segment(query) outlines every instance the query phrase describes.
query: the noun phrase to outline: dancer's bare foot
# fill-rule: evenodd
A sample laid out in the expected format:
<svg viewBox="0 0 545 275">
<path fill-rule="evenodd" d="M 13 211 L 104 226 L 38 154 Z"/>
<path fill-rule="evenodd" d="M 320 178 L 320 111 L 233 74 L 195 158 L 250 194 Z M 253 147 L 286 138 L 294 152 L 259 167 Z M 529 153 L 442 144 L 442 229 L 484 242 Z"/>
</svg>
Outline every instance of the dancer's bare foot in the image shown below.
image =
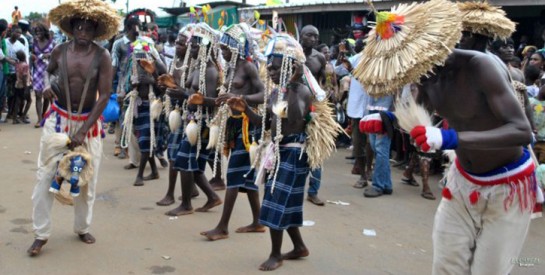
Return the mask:
<svg viewBox="0 0 545 275">
<path fill-rule="evenodd" d="M 35 239 L 35 240 L 31 246 L 27 251 L 27 252 L 31 257 L 39 255 L 43 246 L 47 243 L 47 240 L 45 240 Z"/>
<path fill-rule="evenodd" d="M 174 198 L 169 196 L 165 196 L 164 198 L 157 202 L 155 203 L 159 206 L 167 206 L 175 203 L 175 202 Z"/>
<path fill-rule="evenodd" d="M 143 177 L 143 180 L 146 181 L 153 180 L 161 178 L 160 177 L 158 173 L 151 173 L 150 175 L 146 176 Z"/>
<path fill-rule="evenodd" d="M 214 228 L 214 229 L 207 231 L 201 232 L 200 235 L 205 236 L 208 240 L 212 241 L 224 239 L 228 238 L 228 232 L 224 230 L 218 228 Z"/>
<path fill-rule="evenodd" d="M 165 215 L 170 216 L 177 216 L 186 215 L 194 213 L 193 208 L 186 208 L 185 206 L 181 205 L 180 206 L 176 208 L 165 213 Z"/>
<path fill-rule="evenodd" d="M 282 259 L 285 260 L 291 260 L 309 256 L 309 250 L 306 248 L 302 248 L 304 249 L 295 249 L 287 253 L 283 254 L 282 255 Z"/>
<path fill-rule="evenodd" d="M 259 270 L 264 271 L 270 271 L 274 270 L 278 268 L 282 265 L 283 262 L 281 258 L 270 256 L 269 259 L 268 259 L 260 265 Z"/>
<path fill-rule="evenodd" d="M 236 233 L 249 233 L 253 232 L 260 233 L 266 232 L 266 227 L 262 225 L 258 224 L 257 225 L 253 224 L 250 224 L 250 225 L 238 228 L 236 231 Z"/>
<path fill-rule="evenodd" d="M 86 233 L 84 234 L 80 234 L 78 235 L 80 240 L 85 243 L 88 244 L 92 244 L 96 242 L 96 240 L 90 233 Z"/>
<path fill-rule="evenodd" d="M 213 177 L 209 182 L 214 191 L 218 191 L 225 190 L 226 188 L 226 186 L 223 180 L 224 179 Z"/>
<path fill-rule="evenodd" d="M 142 186 L 144 185 L 144 181 L 142 177 L 137 177 L 134 183 L 132 184 L 135 186 Z"/>
<path fill-rule="evenodd" d="M 211 209 L 217 206 L 222 204 L 223 203 L 221 199 L 217 198 L 212 200 L 207 201 L 207 203 L 203 206 L 194 210 L 197 212 L 206 212 Z"/>
</svg>

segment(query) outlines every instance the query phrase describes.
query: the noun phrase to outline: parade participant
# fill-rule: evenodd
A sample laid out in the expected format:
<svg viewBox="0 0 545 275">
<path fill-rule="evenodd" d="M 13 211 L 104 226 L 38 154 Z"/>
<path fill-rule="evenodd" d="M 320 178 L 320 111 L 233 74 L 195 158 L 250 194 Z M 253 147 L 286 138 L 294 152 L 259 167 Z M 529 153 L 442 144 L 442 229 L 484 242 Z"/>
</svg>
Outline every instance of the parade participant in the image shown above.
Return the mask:
<svg viewBox="0 0 545 275">
<path fill-rule="evenodd" d="M 274 177 L 267 181 L 260 217 L 260 223 L 270 228 L 272 247 L 269 259 L 260 265 L 259 269 L 265 271 L 274 270 L 281 266 L 284 259 L 293 259 L 308 256 L 309 252 L 302 239 L 299 228 L 302 224 L 302 207 L 304 196 L 304 187 L 309 170 L 308 158 L 306 153 L 301 151 L 306 137 L 305 130 L 306 126 L 305 117 L 309 114 L 312 101 L 312 94 L 301 78 L 305 56 L 301 48 L 294 39 L 286 35 L 275 35 L 267 47 L 268 65 L 268 74 L 272 82 L 283 90 L 266 91 L 270 96 L 270 101 L 267 105 L 267 114 L 265 120 L 248 107 L 242 108 L 237 108 L 236 100 L 230 100 L 230 104 L 235 110 L 242 111 L 257 125 L 270 124 L 271 134 L 277 146 L 275 165 L 273 169 Z M 294 245 L 294 250 L 287 254 L 281 254 L 282 240 L 286 229 Z M 274 109 L 285 101 L 289 107 L 285 110 L 274 113 Z"/>
<path fill-rule="evenodd" d="M 140 161 L 136 178 L 133 184 L 135 186 L 144 186 L 144 181 L 158 179 L 159 175 L 156 164 L 154 154 L 158 148 L 158 133 L 162 123 L 151 112 L 156 99 L 160 97 L 160 90 L 155 87 L 156 81 L 156 77 L 166 72 L 165 68 L 156 49 L 152 40 L 146 37 L 138 35 L 138 25 L 134 25 L 133 34 L 136 40 L 129 44 L 128 53 L 127 74 L 124 81 L 125 92 L 129 92 L 126 97 L 129 101 L 124 120 L 124 126 L 121 138 L 121 147 L 128 148 L 133 136 L 131 130 L 134 129 L 134 134 L 138 141 L 138 146 L 140 150 Z M 149 161 L 151 172 L 147 177 L 143 175 L 145 167 Z"/>
<path fill-rule="evenodd" d="M 325 95 L 317 88 L 318 84 L 304 64 L 306 55 L 295 39 L 286 34 L 275 34 L 267 46 L 265 54 L 268 58 L 268 74 L 272 82 L 279 87 L 271 92 L 271 85 L 267 85 L 265 113 L 257 114 L 242 97 L 230 98 L 228 103 L 232 109 L 244 113 L 254 123 L 261 126 L 264 133 L 266 127 L 270 128 L 272 140 L 261 153 L 260 164 L 257 174 L 258 181 L 263 178 L 264 173 L 268 173 L 259 222 L 270 228 L 272 247 L 268 260 L 261 264 L 259 269 L 264 271 L 273 270 L 281 266 L 284 261 L 308 256 L 309 252 L 302 239 L 299 229 L 302 225 L 302 208 L 304 197 L 304 186 L 310 169 L 320 167 L 335 149 L 335 137 L 343 130 L 331 117 L 331 109 L 323 99 Z M 285 229 L 288 233 L 294 245 L 293 251 L 281 255 L 282 240 Z"/>
<path fill-rule="evenodd" d="M 512 66 L 510 62 L 514 57 L 512 48 L 513 46 L 511 36 L 515 30 L 516 24 L 506 17 L 505 13 L 501 8 L 492 6 L 486 2 L 465 2 L 457 4 L 462 14 L 462 27 L 463 25 L 462 37 L 459 44 L 461 49 L 474 50 L 489 54 L 487 48 L 491 41 L 495 39 L 502 42 L 495 42 L 504 46 L 493 51 L 498 56 L 492 55 L 498 61 L 497 63 L 501 69 L 507 71 L 514 86 L 524 87 L 525 80 L 522 71 Z M 516 95 L 532 128 L 535 129 L 533 118 L 533 114 L 528 100 L 528 96 L 525 90 L 518 89 L 514 89 Z M 506 41 L 511 41 L 510 43 L 504 44 Z"/>
<path fill-rule="evenodd" d="M 173 204 L 175 201 L 174 192 L 176 184 L 178 172 L 174 167 L 174 163 L 183 135 L 183 131 L 184 129 L 181 124 L 177 125 L 174 125 L 177 118 L 170 116 L 181 116 L 180 109 L 184 104 L 182 102 L 186 99 L 170 99 L 170 97 L 165 100 L 171 100 L 170 108 L 165 106 L 165 110 L 169 112 L 169 123 L 171 127 L 171 131 L 168 140 L 167 156 L 169 161 L 169 171 L 168 188 L 165 197 L 156 203 L 158 206 L 167 206 Z M 189 24 L 179 31 L 179 33 L 175 43 L 176 47 L 176 51 L 173 60 L 169 69 L 169 75 L 171 75 L 176 83 L 177 89 L 184 89 L 188 76 L 191 75 L 195 63 L 190 58 L 189 42 L 193 28 L 193 24 Z M 173 87 L 167 89 L 167 92 L 173 88 Z M 172 105 L 175 109 L 171 111 Z"/>
<path fill-rule="evenodd" d="M 187 103 L 183 111 L 186 124 L 183 137 L 175 161 L 175 168 L 180 171 L 182 186 L 182 202 L 179 207 L 167 212 L 166 215 L 173 216 L 186 215 L 194 212 L 191 202 L 191 196 L 195 184 L 207 195 L 207 201 L 203 207 L 194 210 L 198 212 L 205 212 L 212 208 L 221 204 L 221 200 L 211 187 L 204 173 L 209 154 L 207 147 L 208 139 L 208 128 L 205 124 L 214 110 L 218 84 L 220 79 L 217 53 L 217 43 L 219 39 L 219 35 L 205 23 L 200 23 L 195 26 L 192 36 L 190 52 L 191 56 L 197 63 L 195 69 L 188 78 L 189 88 L 185 91 L 173 91 L 171 96 L 180 97 L 180 93 L 185 94 L 182 98 L 189 96 Z"/>
<path fill-rule="evenodd" d="M 395 7 L 391 13 L 379 13 L 376 28 L 370 36 L 366 51 L 378 53 L 366 56 L 356 71 L 356 75 L 370 91 L 383 93 L 394 92 L 405 82 L 419 82 L 420 98 L 424 104 L 430 106 L 449 122 L 450 130 L 439 129 L 429 125 L 418 125 L 409 132 L 421 151 L 455 149 L 457 157 L 448 174 L 446 186 L 443 190 L 443 197 L 436 213 L 433 232 L 434 256 L 432 274 L 508 274 L 522 248 L 528 229 L 537 190 L 533 164 L 528 152 L 523 147 L 531 141 L 530 127 L 514 96 L 507 72 L 500 69 L 493 57 L 479 52 L 454 49 L 449 56 L 449 51 L 461 37 L 461 18 L 456 5 L 444 0 L 432 0 L 422 4 L 404 5 L 400 14 Z M 400 65 L 393 76 L 388 65 L 390 58 L 398 60 Z M 413 21 L 418 23 L 424 17 L 427 25 L 412 25 Z M 370 116 L 362 121 L 362 129 L 371 121 Z M 415 40 L 397 40 L 400 36 Z M 396 117 L 414 115 L 405 112 Z M 416 54 L 426 52 L 426 57 Z M 433 70 L 433 75 L 424 76 Z M 410 47 L 415 45 L 422 42 L 419 47 Z M 381 122 L 372 124 L 378 126 Z"/>
<path fill-rule="evenodd" d="M 111 52 L 112 56 L 112 63 L 114 74 L 116 74 L 118 79 L 117 84 L 114 88 L 117 95 L 117 102 L 119 103 L 121 112 L 120 113 L 119 120 L 115 126 L 115 139 L 114 156 L 117 156 L 122 159 L 126 158 L 128 153 L 130 163 L 123 167 L 127 170 L 138 168 L 140 160 L 138 144 L 135 138 L 131 138 L 131 142 L 127 148 L 121 148 L 122 125 L 124 118 L 124 100 L 126 93 L 125 88 L 126 82 L 130 69 L 128 65 L 129 59 L 129 52 L 130 44 L 136 41 L 140 35 L 141 23 L 138 17 L 126 17 L 124 25 L 124 32 L 123 36 L 114 41 Z"/>
<path fill-rule="evenodd" d="M 35 38 L 33 49 L 33 58 L 34 68 L 32 77 L 33 83 L 33 89 L 35 93 L 36 102 L 35 104 L 38 121 L 34 127 L 39 128 L 43 117 L 49 106 L 49 101 L 41 97 L 45 87 L 45 72 L 52 52 L 56 45 L 52 38 L 50 37 L 49 30 L 43 23 L 38 23 L 34 30 Z"/>
<path fill-rule="evenodd" d="M 84 243 L 91 244 L 95 242 L 95 238 L 90 234 L 90 225 L 92 218 L 92 210 L 95 198 L 98 173 L 102 155 L 102 130 L 99 118 L 109 99 L 112 71 L 111 62 L 108 52 L 93 42 L 93 40 L 108 39 L 117 32 L 119 18 L 115 9 L 102 1 L 94 0 L 77 0 L 63 3 L 50 11 L 48 18 L 73 40 L 57 46 L 52 52 L 45 79 L 44 97 L 54 102 L 44 124 L 38 161 L 37 184 L 32 194 L 33 208 L 33 227 L 35 235 L 35 241 L 27 251 L 30 256 L 37 256 L 51 235 L 51 209 L 53 205 L 54 194 L 48 191 L 56 171 L 56 164 L 63 155 L 58 155 L 46 161 L 47 139 L 56 133 L 66 133 L 70 138 L 69 148 L 84 147 L 92 157 L 94 173 L 91 179 L 79 196 L 74 198 L 75 217 L 74 224 L 74 231 Z M 59 78 L 52 78 L 55 73 Z"/>
<path fill-rule="evenodd" d="M 321 53 L 314 49 L 318 42 L 319 38 L 319 32 L 317 28 L 311 25 L 308 25 L 302 28 L 300 42 L 306 57 L 306 65 L 312 74 L 322 86 L 325 82 L 326 78 L 325 72 L 326 66 L 326 59 Z M 309 182 L 309 187 L 307 193 L 307 200 L 318 206 L 324 206 L 325 204 L 318 196 L 318 191 L 321 184 L 321 177 L 322 169 L 318 168 L 311 171 Z"/>
<path fill-rule="evenodd" d="M 233 111 L 230 117 L 221 118 L 222 113 L 218 112 L 221 124 L 224 120 L 224 125 L 218 125 L 220 129 L 219 139 L 215 154 L 221 158 L 218 151 L 226 147 L 230 155 L 227 170 L 227 187 L 222 215 L 217 226 L 211 230 L 200 233 L 211 241 L 227 238 L 229 234 L 228 229 L 229 222 L 239 191 L 246 192 L 252 213 L 252 221 L 250 225 L 238 228 L 236 233 L 259 232 L 265 232 L 265 227 L 258 223 L 260 206 L 258 186 L 254 184 L 254 172 L 249 153 L 252 141 L 256 141 L 261 137 L 260 128 L 251 123 L 245 114 Z M 221 106 L 230 98 L 238 96 L 244 98 L 253 109 L 263 102 L 264 96 L 264 86 L 260 79 L 256 64 L 253 63 L 254 53 L 254 40 L 251 35 L 249 26 L 245 23 L 233 25 L 226 29 L 220 41 L 220 46 L 223 57 L 228 66 L 224 70 L 224 76 L 225 82 L 216 101 L 217 105 Z"/>
</svg>

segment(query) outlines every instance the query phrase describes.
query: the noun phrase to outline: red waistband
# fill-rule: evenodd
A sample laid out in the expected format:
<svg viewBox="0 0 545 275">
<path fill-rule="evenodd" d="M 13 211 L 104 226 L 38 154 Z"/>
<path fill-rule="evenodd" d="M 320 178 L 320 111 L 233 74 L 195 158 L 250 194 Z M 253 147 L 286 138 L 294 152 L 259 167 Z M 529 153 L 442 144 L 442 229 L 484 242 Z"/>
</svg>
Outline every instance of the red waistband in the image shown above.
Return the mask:
<svg viewBox="0 0 545 275">
<path fill-rule="evenodd" d="M 69 114 L 68 111 L 59 106 L 58 105 L 55 101 L 51 106 L 51 110 L 49 111 L 53 111 L 57 113 L 61 116 L 65 118 L 69 118 Z M 71 120 L 76 121 L 84 121 L 88 119 L 89 115 L 89 113 L 84 113 L 79 115 L 75 114 L 72 114 L 71 116 Z"/>
<path fill-rule="evenodd" d="M 469 181 L 477 185 L 486 186 L 490 186 L 502 184 L 517 183 L 523 181 L 523 180 L 533 176 L 535 168 L 535 166 L 531 158 L 523 162 L 519 165 L 510 169 L 506 169 L 503 173 L 491 175 L 474 175 L 469 173 L 464 170 L 460 163 L 458 159 L 456 159 L 455 162 L 456 167 L 460 174 Z"/>
</svg>

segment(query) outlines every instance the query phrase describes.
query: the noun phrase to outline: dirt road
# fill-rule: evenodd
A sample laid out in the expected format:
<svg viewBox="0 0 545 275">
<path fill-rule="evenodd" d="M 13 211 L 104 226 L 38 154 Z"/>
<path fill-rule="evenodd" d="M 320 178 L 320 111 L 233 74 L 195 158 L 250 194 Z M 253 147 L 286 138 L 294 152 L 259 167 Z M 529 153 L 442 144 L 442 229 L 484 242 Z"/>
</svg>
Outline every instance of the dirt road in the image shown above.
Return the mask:
<svg viewBox="0 0 545 275">
<path fill-rule="evenodd" d="M 82 244 L 72 230 L 73 208 L 55 203 L 53 210 L 53 234 L 39 257 L 29 258 L 25 252 L 33 240 L 31 221 L 31 195 L 34 185 L 40 130 L 28 125 L 0 124 L 0 180 L 2 188 L 0 195 L 0 274 L 258 274 L 258 265 L 267 258 L 270 248 L 269 233 L 236 234 L 233 230 L 250 222 L 250 210 L 245 194 L 240 192 L 230 224 L 231 234 L 229 239 L 212 242 L 206 241 L 198 232 L 214 228 L 220 217 L 222 208 L 218 207 L 207 213 L 197 213 L 171 220 L 163 213 L 175 206 L 160 207 L 155 204 L 164 195 L 167 185 L 167 169 L 160 169 L 161 179 L 149 182 L 143 187 L 131 186 L 136 172 L 121 169 L 127 162 L 113 157 L 113 136 L 108 135 L 105 141 L 103 162 L 101 167 L 92 231 L 97 240 L 95 245 Z M 320 195 L 321 199 L 348 202 L 347 206 L 330 204 L 320 207 L 304 202 L 304 219 L 315 222 L 314 226 L 302 227 L 302 235 L 311 253 L 309 257 L 301 260 L 285 262 L 278 274 L 429 274 L 431 270 L 432 254 L 431 236 L 434 213 L 439 201 L 431 201 L 420 198 L 420 189 L 400 184 L 401 170 L 393 168 L 394 195 L 372 199 L 364 198 L 361 190 L 351 188 L 357 177 L 349 174 L 350 166 L 344 158 L 350 152 L 342 149 L 326 162 Z M 521 256 L 528 263 L 539 260 L 534 266 L 516 267 L 511 274 L 545 274 L 545 218 L 533 221 Z M 283 251 L 291 250 L 291 244 L 286 233 L 284 240 Z M 205 203 L 203 194 L 192 202 L 197 207 Z M 361 232 L 365 229 L 376 230 L 376 236 L 366 236 Z M 435 182 L 432 187 L 436 196 L 441 197 Z M 181 193 L 178 185 L 176 195 Z"/>
</svg>

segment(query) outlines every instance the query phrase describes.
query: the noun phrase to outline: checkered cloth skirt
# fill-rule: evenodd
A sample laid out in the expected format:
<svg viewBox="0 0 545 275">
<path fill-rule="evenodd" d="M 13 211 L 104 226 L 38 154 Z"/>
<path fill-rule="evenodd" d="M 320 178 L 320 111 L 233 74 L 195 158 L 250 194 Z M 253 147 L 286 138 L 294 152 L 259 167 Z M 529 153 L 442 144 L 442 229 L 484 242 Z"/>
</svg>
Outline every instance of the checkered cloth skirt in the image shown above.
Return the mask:
<svg viewBox="0 0 545 275">
<path fill-rule="evenodd" d="M 255 169 L 251 169 L 250 156 L 244 145 L 242 135 L 242 119 L 237 119 L 231 118 L 228 120 L 233 120 L 233 127 L 230 129 L 235 129 L 234 133 L 236 137 L 234 141 L 234 148 L 231 148 L 227 171 L 227 188 L 240 188 L 257 191 L 258 190 L 258 186 L 254 184 L 255 180 Z M 251 137 L 250 141 L 260 139 L 261 128 L 255 127 L 251 124 L 249 133 Z"/>
<path fill-rule="evenodd" d="M 184 134 L 184 129 L 183 127 L 179 127 L 176 131 L 170 133 L 168 137 L 167 156 L 170 161 L 175 161 L 176 157 L 182 141 Z"/>
<path fill-rule="evenodd" d="M 161 156 L 162 157 L 164 152 L 168 149 L 170 133 L 170 129 L 167 122 L 165 114 L 161 114 L 158 120 L 155 121 L 155 126 L 156 146 L 155 150 L 157 153 L 157 157 Z"/>
<path fill-rule="evenodd" d="M 197 146 L 191 146 L 184 131 L 183 136 L 174 162 L 174 168 L 181 171 L 194 172 L 198 171 L 203 172 L 205 171 L 206 165 L 211 151 L 205 148 L 208 144 L 209 133 L 209 129 L 205 125 L 204 120 L 201 120 L 202 127 L 201 128 L 201 149 L 199 153 L 199 157 L 197 159 Z"/>
<path fill-rule="evenodd" d="M 148 100 L 140 102 L 142 103 L 137 106 L 137 117 L 134 118 L 133 125 L 134 129 L 138 142 L 141 153 L 150 153 L 151 132 L 150 115 L 150 104 Z"/>
<path fill-rule="evenodd" d="M 284 230 L 291 227 L 298 227 L 302 226 L 303 218 L 303 212 L 304 190 L 306 181 L 309 171 L 308 159 L 306 153 L 301 154 L 302 148 L 296 147 L 292 147 L 280 146 L 280 165 L 274 189 L 271 194 L 272 179 L 266 182 L 264 195 L 260 215 L 259 222 L 264 225 L 276 230 Z M 297 142 L 303 143 L 305 136 L 301 135 L 292 135 L 287 137 L 282 140 L 281 144 Z"/>
</svg>

